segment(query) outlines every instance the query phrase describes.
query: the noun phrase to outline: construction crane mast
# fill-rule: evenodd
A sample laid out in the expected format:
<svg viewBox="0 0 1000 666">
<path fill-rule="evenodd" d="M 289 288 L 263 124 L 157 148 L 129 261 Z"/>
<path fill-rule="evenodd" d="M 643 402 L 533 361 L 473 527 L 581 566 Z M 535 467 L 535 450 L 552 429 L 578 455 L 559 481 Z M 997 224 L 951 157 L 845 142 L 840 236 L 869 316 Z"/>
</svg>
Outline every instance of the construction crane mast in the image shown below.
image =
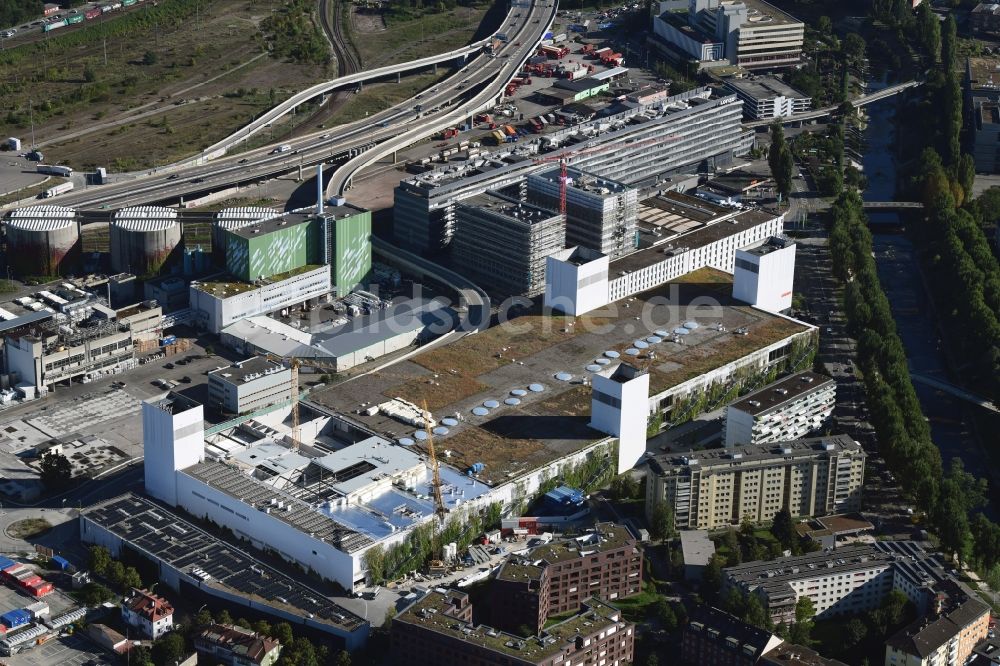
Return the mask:
<svg viewBox="0 0 1000 666">
<path fill-rule="evenodd" d="M 432 429 L 428 426 L 427 431 L 427 435 L 428 448 L 433 476 L 433 490 L 435 505 L 435 512 L 442 524 L 445 522 L 445 518 L 447 511 L 442 496 L 439 466 L 435 451 Z M 425 414 L 428 412 L 425 401 L 423 405 L 423 410 Z"/>
<path fill-rule="evenodd" d="M 271 354 L 264 354 L 268 360 L 280 363 L 287 363 L 290 369 L 290 394 L 292 410 L 291 414 L 292 420 L 292 429 L 291 436 L 293 449 L 297 450 L 300 445 L 300 410 L 299 371 L 300 367 L 305 366 L 336 372 L 336 365 L 326 361 L 305 357 L 283 357 Z"/>
</svg>

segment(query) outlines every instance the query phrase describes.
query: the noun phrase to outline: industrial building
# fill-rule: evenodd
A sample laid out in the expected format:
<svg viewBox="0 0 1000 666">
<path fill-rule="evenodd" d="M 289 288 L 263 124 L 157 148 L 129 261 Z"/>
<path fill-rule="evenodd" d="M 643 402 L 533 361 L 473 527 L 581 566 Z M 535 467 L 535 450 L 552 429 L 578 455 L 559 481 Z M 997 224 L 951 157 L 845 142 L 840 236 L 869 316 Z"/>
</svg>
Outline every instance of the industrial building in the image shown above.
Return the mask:
<svg viewBox="0 0 1000 666">
<path fill-rule="evenodd" d="M 158 579 L 188 600 L 222 603 L 231 608 L 242 608 L 330 636 L 348 650 L 360 649 L 365 643 L 370 631 L 370 623 L 305 584 L 282 573 L 232 544 L 212 536 L 169 508 L 131 492 L 95 504 L 82 510 L 79 517 L 81 540 L 85 543 L 105 546 L 118 559 L 127 553 L 137 555 L 155 564 L 158 570 Z"/>
<path fill-rule="evenodd" d="M 641 593 L 642 569 L 642 551 L 626 526 L 600 522 L 589 532 L 578 537 L 553 541 L 508 558 L 497 571 L 490 588 L 491 626 L 508 631 L 517 631 L 520 626 L 527 626 L 537 633 L 541 631 L 549 617 L 579 610 L 588 599 L 595 597 L 607 602 Z"/>
<path fill-rule="evenodd" d="M 238 280 L 247 283 L 252 283 L 294 270 L 304 266 L 320 264 L 323 260 L 321 218 L 309 213 L 289 213 L 281 216 L 255 221 L 248 225 L 225 229 L 226 255 L 226 266 L 229 273 Z"/>
<path fill-rule="evenodd" d="M 565 248 L 566 222 L 563 215 L 505 197 L 494 192 L 488 192 L 462 201 L 456 208 L 456 228 L 451 247 L 451 258 L 455 268 L 473 280 L 489 285 L 491 290 L 507 295 L 535 296 L 544 292 L 546 257 Z"/>
<path fill-rule="evenodd" d="M 797 556 L 785 556 L 772 560 L 745 563 L 723 569 L 723 594 L 735 587 L 745 594 L 755 593 L 775 624 L 794 622 L 796 602 L 804 595 L 812 601 L 818 619 L 859 614 L 880 607 L 891 590 L 899 590 L 913 603 L 920 618 L 887 639 L 885 664 L 964 664 L 977 642 L 987 635 L 990 609 L 961 584 L 949 579 L 938 563 L 913 542 L 876 541 L 870 544 L 847 545 Z M 962 657 L 938 662 L 932 657 L 945 652 L 951 657 L 960 652 Z"/>
<path fill-rule="evenodd" d="M 794 66 L 800 63 L 804 37 L 804 24 L 778 8 L 762 0 L 668 0 L 659 4 L 663 13 L 653 19 L 654 34 L 678 54 L 695 59 L 705 65 L 729 64 L 748 69 L 769 69 Z"/>
<path fill-rule="evenodd" d="M 530 173 L 552 169 L 550 165 L 537 165 L 535 155 L 544 153 L 545 162 L 554 162 L 564 155 L 569 165 L 596 177 L 617 181 L 633 187 L 647 186 L 689 168 L 710 172 L 730 164 L 735 156 L 746 154 L 753 147 L 753 135 L 741 128 L 742 105 L 734 94 L 714 98 L 712 89 L 705 87 L 692 90 L 647 104 L 616 107 L 613 114 L 578 124 L 558 128 L 530 141 L 506 146 L 461 165 L 450 165 L 403 180 L 394 191 L 394 231 L 397 243 L 416 252 L 437 252 L 448 246 L 454 232 L 456 204 L 466 198 L 522 182 Z M 583 143 L 579 143 L 581 137 L 590 137 Z"/>
<path fill-rule="evenodd" d="M 762 75 L 749 78 L 729 78 L 725 80 L 726 87 L 733 91 L 743 102 L 744 117 L 749 120 L 790 117 L 794 114 L 807 112 L 811 108 L 812 100 L 777 77 L 768 75 Z"/>
<path fill-rule="evenodd" d="M 280 212 L 275 209 L 257 206 L 225 208 L 216 213 L 212 226 L 212 251 L 214 263 L 222 266 L 226 265 L 226 248 L 227 242 L 226 231 L 234 230 L 260 222 L 264 220 L 280 216 Z"/>
<path fill-rule="evenodd" d="M 598 251 L 613 259 L 633 251 L 637 248 L 636 223 L 637 191 L 619 182 L 596 177 L 574 168 L 567 169 L 566 194 L 566 246 L 577 246 Z M 562 188 L 560 167 L 554 167 L 548 170 L 530 174 L 527 179 L 527 202 L 554 211 L 559 211 Z"/>
<path fill-rule="evenodd" d="M 38 276 L 60 276 L 74 271 L 81 252 L 80 230 L 75 209 L 54 205 L 21 207 L 10 212 L 5 222 L 7 250 L 6 254 L 8 266 L 17 277 Z"/>
<path fill-rule="evenodd" d="M 138 276 L 155 276 L 165 266 L 179 257 L 182 232 L 175 209 L 157 206 L 140 206 L 118 209 L 113 215 L 110 227 L 111 269 L 118 273 L 131 273 Z"/>
<path fill-rule="evenodd" d="M 393 620 L 391 635 L 391 651 L 393 662 L 415 666 L 439 666 L 446 663 L 488 666 L 547 666 L 591 663 L 609 666 L 624 666 L 634 659 L 634 625 L 624 620 L 619 610 L 596 599 L 588 599 L 580 613 L 546 628 L 536 636 L 526 637 L 507 633 L 473 621 L 473 608 L 467 593 L 439 588 L 430 592 L 399 613 Z"/>
<path fill-rule="evenodd" d="M 736 250 L 734 265 L 733 297 L 754 306 L 768 311 L 781 312 L 790 310 L 792 303 L 796 248 L 795 243 L 784 237 L 772 237 L 762 244 Z"/>
<path fill-rule="evenodd" d="M 220 411 L 232 414 L 242 414 L 281 403 L 287 403 L 291 398 L 291 369 L 277 362 L 261 357 L 254 357 L 208 373 L 208 388 L 209 404 Z"/>
<path fill-rule="evenodd" d="M 331 323 L 318 328 L 312 332 L 293 327 L 269 317 L 258 316 L 241 319 L 222 330 L 220 337 L 223 344 L 243 354 L 269 354 L 282 357 L 312 358 L 322 363 L 324 368 L 339 372 L 430 340 L 453 330 L 457 314 L 441 300 L 423 301 L 414 299 L 397 302 L 370 315 L 359 316 L 346 323 Z"/>
<path fill-rule="evenodd" d="M 716 174 L 703 183 L 697 186 L 696 195 L 710 201 L 724 205 L 733 206 L 738 203 L 755 202 L 774 196 L 775 188 L 774 180 L 767 176 L 750 173 L 737 169 L 724 173 Z"/>
<path fill-rule="evenodd" d="M 251 316 L 276 312 L 302 304 L 314 304 L 328 295 L 331 289 L 329 266 L 307 264 L 277 275 L 259 279 L 252 284 L 224 276 L 191 282 L 189 288 L 189 301 L 196 324 L 216 334 L 235 322 Z"/>
<path fill-rule="evenodd" d="M 711 267 L 729 273 L 734 273 L 736 250 L 756 244 L 782 232 L 784 218 L 760 211 L 739 211 L 721 207 L 694 197 L 669 192 L 639 205 L 639 224 L 647 230 L 644 235 L 654 240 L 638 251 L 611 262 L 605 257 L 579 253 L 555 253 L 547 259 L 546 275 L 551 277 L 545 289 L 547 307 L 578 315 L 666 283 L 700 268 Z M 607 287 L 605 295 L 598 294 L 595 285 L 606 283 Z"/>
<path fill-rule="evenodd" d="M 724 427 L 724 440 L 727 450 L 747 444 L 757 445 L 798 439 L 818 431 L 832 414 L 836 400 L 836 383 L 832 378 L 807 371 L 777 381 L 746 396 L 727 406 Z"/>
<path fill-rule="evenodd" d="M 372 269 L 371 250 L 371 211 L 345 202 L 342 198 L 337 198 L 321 211 L 324 238 L 322 262 L 328 264 L 331 268 L 332 285 L 338 296 L 343 296 L 367 284 Z"/>
<path fill-rule="evenodd" d="M 647 473 L 646 512 L 651 517 L 657 502 L 665 502 L 672 507 L 677 529 L 715 529 L 738 525 L 746 519 L 756 522 L 768 521 L 783 508 L 787 507 L 793 516 L 814 516 L 860 510 L 866 455 L 860 444 L 843 435 L 761 445 L 708 449 L 686 454 L 664 454 L 651 457 Z"/>
</svg>

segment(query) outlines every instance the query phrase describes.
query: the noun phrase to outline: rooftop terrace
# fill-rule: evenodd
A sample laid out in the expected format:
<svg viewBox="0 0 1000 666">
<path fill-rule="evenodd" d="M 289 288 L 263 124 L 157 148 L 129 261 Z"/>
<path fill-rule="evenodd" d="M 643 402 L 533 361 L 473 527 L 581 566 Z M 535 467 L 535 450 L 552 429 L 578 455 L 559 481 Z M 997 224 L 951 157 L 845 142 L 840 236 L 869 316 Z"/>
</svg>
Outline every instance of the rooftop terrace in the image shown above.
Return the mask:
<svg viewBox="0 0 1000 666">
<path fill-rule="evenodd" d="M 218 298 L 226 298 L 251 291 L 267 285 L 276 283 L 281 281 L 323 267 L 320 265 L 307 264 L 303 266 L 259 280 L 255 283 L 242 282 L 232 275 L 218 275 L 203 281 L 191 282 L 191 287 L 212 295 Z"/>
</svg>

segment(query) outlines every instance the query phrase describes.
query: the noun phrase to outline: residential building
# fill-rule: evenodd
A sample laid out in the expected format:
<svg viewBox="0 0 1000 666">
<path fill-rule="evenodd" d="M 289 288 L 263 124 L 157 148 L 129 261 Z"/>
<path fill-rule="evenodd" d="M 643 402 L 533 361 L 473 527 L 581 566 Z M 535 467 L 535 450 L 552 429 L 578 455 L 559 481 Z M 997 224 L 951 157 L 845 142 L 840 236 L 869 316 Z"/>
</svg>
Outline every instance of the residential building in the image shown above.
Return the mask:
<svg viewBox="0 0 1000 666">
<path fill-rule="evenodd" d="M 681 530 L 680 535 L 685 580 L 692 581 L 700 581 L 705 567 L 708 565 L 715 553 L 715 544 L 709 539 L 707 530 Z"/>
<path fill-rule="evenodd" d="M 825 657 L 810 648 L 790 643 L 784 643 L 765 654 L 758 662 L 759 666 L 848 666 L 841 661 Z"/>
<path fill-rule="evenodd" d="M 209 404 L 219 410 L 231 414 L 242 414 L 290 400 L 291 369 L 275 361 L 262 357 L 253 357 L 222 368 L 211 371 L 208 375 L 208 388 Z"/>
<path fill-rule="evenodd" d="M 776 7 L 762 0 L 689 0 L 686 11 L 668 10 L 653 19 L 654 34 L 676 52 L 708 65 L 721 64 L 737 65 L 746 69 L 769 69 L 794 66 L 800 62 L 804 38 L 804 24 Z"/>
<path fill-rule="evenodd" d="M 647 473 L 646 512 L 651 515 L 656 502 L 666 501 L 673 509 L 677 529 L 716 529 L 739 524 L 746 519 L 756 522 L 770 521 L 781 508 L 787 507 L 793 516 L 810 516 L 855 511 L 860 508 L 866 454 L 860 445 L 845 435 L 838 435 L 770 444 L 701 450 L 686 454 L 665 454 L 651 457 Z"/>
<path fill-rule="evenodd" d="M 491 584 L 490 604 L 493 627 L 515 632 L 520 626 L 528 626 L 538 633 L 550 616 L 579 610 L 589 598 L 594 597 L 610 602 L 641 592 L 642 568 L 642 551 L 627 527 L 610 523 L 599 523 L 593 531 L 578 537 L 551 542 L 534 548 L 523 555 L 510 556 L 501 566 Z"/>
<path fill-rule="evenodd" d="M 1000 32 L 1000 4 L 993 2 L 981 2 L 972 9 L 969 15 L 969 27 L 974 32 Z"/>
<path fill-rule="evenodd" d="M 199 631 L 193 638 L 194 647 L 201 659 L 226 666 L 272 666 L 278 659 L 283 646 L 277 640 L 235 625 L 214 624 Z"/>
<path fill-rule="evenodd" d="M 503 632 L 489 626 L 474 623 L 472 605 L 466 593 L 454 590 L 435 589 L 403 610 L 393 619 L 391 635 L 392 662 L 412 666 L 439 666 L 443 664 L 476 664 L 480 666 L 552 666 L 567 664 L 604 664 L 608 666 L 623 666 L 632 662 L 634 653 L 634 625 L 624 620 L 618 610 L 596 599 L 587 600 L 579 613 L 545 629 L 536 636 L 525 638 Z"/>
<path fill-rule="evenodd" d="M 972 98 L 973 120 L 973 154 L 977 172 L 988 173 L 996 173 L 1000 164 L 1000 103 L 981 96 L 976 96 Z"/>
<path fill-rule="evenodd" d="M 734 263 L 733 294 L 734 298 L 759 308 L 774 312 L 780 312 L 790 310 L 792 303 L 796 248 L 795 244 L 786 238 L 775 236 L 758 245 L 737 250 Z"/>
<path fill-rule="evenodd" d="M 189 288 L 190 306 L 194 312 L 195 324 L 217 335 L 222 329 L 239 320 L 256 315 L 278 312 L 305 303 L 314 303 L 331 292 L 330 269 L 324 265 L 305 265 L 287 272 L 259 279 L 253 284 L 226 277 L 212 278 L 201 281 L 192 281 Z M 235 263 L 241 260 L 232 258 Z"/>
<path fill-rule="evenodd" d="M 546 257 L 565 248 L 566 222 L 563 215 L 505 197 L 493 192 L 488 192 L 463 201 L 456 208 L 456 227 L 451 250 L 452 261 L 457 270 L 505 295 L 536 296 L 544 291 Z"/>
<path fill-rule="evenodd" d="M 790 117 L 794 114 L 807 112 L 811 107 L 812 99 L 798 91 L 777 77 L 768 75 L 763 75 L 747 78 L 729 78 L 725 80 L 726 87 L 733 91 L 743 102 L 744 117 L 749 120 Z"/>
<path fill-rule="evenodd" d="M 988 606 L 952 581 L 946 589 L 941 590 L 933 600 L 930 611 L 888 639 L 885 648 L 885 666 L 966 666 L 978 643 L 988 636 L 991 610 Z"/>
<path fill-rule="evenodd" d="M 730 449 L 746 444 L 756 445 L 798 439 L 819 430 L 832 414 L 836 397 L 836 383 L 832 378 L 807 371 L 784 378 L 762 388 L 730 404 L 726 409 L 724 429 L 725 448 Z"/>
<path fill-rule="evenodd" d="M 567 168 L 566 193 L 566 246 L 578 246 L 597 251 L 613 259 L 633 251 L 637 248 L 636 221 L 637 191 L 619 182 L 600 178 L 579 170 Z M 527 179 L 527 199 L 529 203 L 554 211 L 560 210 L 561 187 L 561 168 L 554 168 L 529 175 Z"/>
<path fill-rule="evenodd" d="M 125 624 L 138 629 L 145 637 L 155 640 L 173 629 L 173 614 L 174 610 L 171 604 L 164 599 L 144 589 L 133 589 L 130 595 L 123 600 L 121 605 L 122 619 Z"/>
<path fill-rule="evenodd" d="M 694 607 L 683 630 L 680 651 L 681 663 L 692 666 L 756 666 L 762 656 L 781 645 L 783 640 L 772 633 L 750 625 L 724 611 L 701 604 Z"/>
</svg>

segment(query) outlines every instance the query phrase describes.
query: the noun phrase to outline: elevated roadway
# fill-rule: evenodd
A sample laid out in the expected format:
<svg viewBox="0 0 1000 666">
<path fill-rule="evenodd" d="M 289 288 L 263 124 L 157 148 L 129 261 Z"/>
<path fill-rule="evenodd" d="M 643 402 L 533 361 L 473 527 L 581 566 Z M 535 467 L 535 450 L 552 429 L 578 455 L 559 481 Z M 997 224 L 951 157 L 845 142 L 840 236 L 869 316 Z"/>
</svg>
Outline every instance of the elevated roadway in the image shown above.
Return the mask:
<svg viewBox="0 0 1000 666">
<path fill-rule="evenodd" d="M 770 118 L 750 121 L 743 124 L 748 128 L 756 128 L 768 126 L 779 120 L 784 125 L 792 123 L 814 120 L 827 116 L 839 109 L 840 105 L 829 106 L 780 118 Z M 851 104 L 855 107 L 861 107 L 895 95 L 907 89 L 921 85 L 923 81 L 913 80 L 885 88 L 871 93 L 863 94 L 851 100 Z"/>
<path fill-rule="evenodd" d="M 45 200 L 49 203 L 80 208 L 111 208 L 152 203 L 174 204 L 181 200 L 238 185 L 249 185 L 320 163 L 348 161 L 360 153 L 397 136 L 407 134 L 406 145 L 464 117 L 488 100 L 498 97 L 519 63 L 530 55 L 554 19 L 555 3 L 544 0 L 529 3 L 522 0 L 525 6 L 512 8 L 502 29 L 510 39 L 498 48 L 495 58 L 486 58 L 480 46 L 469 52 L 475 54 L 464 68 L 436 86 L 402 103 L 361 120 L 334 128 L 324 133 L 317 132 L 291 142 L 292 151 L 272 155 L 273 145 L 218 159 L 206 164 L 176 168 L 133 180 L 86 188 Z M 454 51 L 442 56 L 435 56 L 411 62 L 406 66 L 429 66 L 434 58 L 454 59 Z M 315 88 L 300 94 L 300 102 L 316 95 Z M 271 111 L 283 114 L 282 108 L 295 103 L 291 98 Z M 423 106 L 421 111 L 416 111 L 415 104 Z M 464 53 L 472 46 L 457 50 Z"/>
</svg>

